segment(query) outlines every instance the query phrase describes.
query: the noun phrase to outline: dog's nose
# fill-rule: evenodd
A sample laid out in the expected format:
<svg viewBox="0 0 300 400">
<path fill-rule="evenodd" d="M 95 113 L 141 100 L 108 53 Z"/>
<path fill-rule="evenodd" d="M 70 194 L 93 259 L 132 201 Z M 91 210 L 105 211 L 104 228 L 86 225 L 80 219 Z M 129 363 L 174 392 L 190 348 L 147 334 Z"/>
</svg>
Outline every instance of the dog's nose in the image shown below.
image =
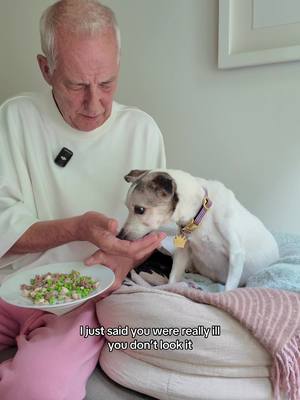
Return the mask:
<svg viewBox="0 0 300 400">
<path fill-rule="evenodd" d="M 124 229 L 122 228 L 118 235 L 117 236 L 118 239 L 125 240 L 126 238 L 126 233 Z"/>
</svg>

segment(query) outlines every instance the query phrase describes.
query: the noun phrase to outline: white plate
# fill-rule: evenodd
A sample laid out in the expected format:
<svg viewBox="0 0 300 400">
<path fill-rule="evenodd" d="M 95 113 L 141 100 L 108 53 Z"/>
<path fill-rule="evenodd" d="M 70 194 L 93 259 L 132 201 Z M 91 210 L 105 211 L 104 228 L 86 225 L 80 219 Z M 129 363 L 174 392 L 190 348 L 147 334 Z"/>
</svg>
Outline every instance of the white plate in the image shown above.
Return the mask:
<svg viewBox="0 0 300 400">
<path fill-rule="evenodd" d="M 65 263 L 50 264 L 20 271 L 7 278 L 2 284 L 0 288 L 0 297 L 5 301 L 10 304 L 21 307 L 37 309 L 47 311 L 58 315 L 62 315 L 79 306 L 88 300 L 102 293 L 112 285 L 115 279 L 114 272 L 110 269 L 101 265 L 96 265 L 88 267 L 81 262 L 71 262 Z M 33 304 L 29 298 L 23 296 L 20 287 L 21 283 L 30 284 L 30 280 L 37 274 L 54 273 L 58 272 L 63 273 L 69 273 L 73 270 L 79 271 L 81 274 L 89 276 L 99 281 L 99 285 L 94 292 L 84 299 L 80 299 L 61 304 L 45 305 L 39 305 Z"/>
</svg>

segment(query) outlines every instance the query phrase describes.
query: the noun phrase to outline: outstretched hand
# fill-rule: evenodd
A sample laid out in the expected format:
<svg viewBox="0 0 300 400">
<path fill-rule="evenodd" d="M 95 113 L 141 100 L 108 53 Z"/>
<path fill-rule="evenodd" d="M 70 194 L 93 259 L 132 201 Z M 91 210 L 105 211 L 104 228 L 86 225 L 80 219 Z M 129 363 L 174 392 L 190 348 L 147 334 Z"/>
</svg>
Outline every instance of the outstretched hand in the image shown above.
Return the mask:
<svg viewBox="0 0 300 400">
<path fill-rule="evenodd" d="M 97 300 L 106 296 L 113 291 L 120 287 L 123 281 L 131 269 L 139 265 L 151 255 L 153 251 L 159 247 L 161 241 L 166 237 L 166 233 L 151 233 L 143 238 L 132 241 L 118 239 L 116 236 L 118 228 L 116 220 L 108 218 L 100 213 L 89 212 L 85 216 L 86 220 L 85 229 L 82 233 L 86 239 L 90 241 L 100 248 L 90 257 L 85 260 L 85 264 L 89 266 L 97 264 L 102 264 L 113 270 L 115 274 L 115 282 L 107 291 L 96 298 Z"/>
<path fill-rule="evenodd" d="M 116 220 L 109 218 L 102 214 L 95 212 L 88 212 L 82 216 L 82 220 L 80 226 L 80 240 L 88 241 L 94 244 L 101 249 L 86 260 L 86 265 L 91 265 L 100 263 L 104 256 L 103 253 L 130 258 L 135 262 L 139 261 L 156 249 L 160 245 L 160 241 L 167 236 L 163 233 L 150 234 L 143 238 L 134 241 L 122 240 L 116 237 L 118 228 L 118 224 Z"/>
</svg>

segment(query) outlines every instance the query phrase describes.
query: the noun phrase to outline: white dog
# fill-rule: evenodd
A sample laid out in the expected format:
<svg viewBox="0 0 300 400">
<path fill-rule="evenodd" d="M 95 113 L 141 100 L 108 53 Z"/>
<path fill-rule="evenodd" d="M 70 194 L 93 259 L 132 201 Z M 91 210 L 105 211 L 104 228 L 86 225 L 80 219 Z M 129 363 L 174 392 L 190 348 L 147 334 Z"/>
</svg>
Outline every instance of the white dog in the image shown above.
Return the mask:
<svg viewBox="0 0 300 400">
<path fill-rule="evenodd" d="M 125 180 L 132 183 L 127 196 L 126 204 L 129 211 L 129 215 L 118 237 L 125 239 L 133 240 L 142 237 L 152 231 L 172 221 L 178 225 L 180 232 L 175 238 L 176 249 L 169 281 L 171 283 L 179 281 L 187 267 L 193 266 L 199 273 L 215 281 L 226 283 L 225 290 L 230 290 L 244 285 L 249 276 L 257 272 L 276 261 L 279 257 L 278 246 L 273 236 L 265 227 L 261 221 L 241 205 L 232 192 L 219 182 L 197 178 L 185 172 L 177 170 L 156 170 L 146 171 L 134 170 L 125 176 Z"/>
</svg>

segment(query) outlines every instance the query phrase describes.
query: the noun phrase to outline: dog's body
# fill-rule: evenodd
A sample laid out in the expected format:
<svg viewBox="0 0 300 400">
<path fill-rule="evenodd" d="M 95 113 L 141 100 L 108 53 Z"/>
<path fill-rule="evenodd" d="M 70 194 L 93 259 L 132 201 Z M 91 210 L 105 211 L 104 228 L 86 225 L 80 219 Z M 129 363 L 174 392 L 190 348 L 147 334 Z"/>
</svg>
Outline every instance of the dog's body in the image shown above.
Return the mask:
<svg viewBox="0 0 300 400">
<path fill-rule="evenodd" d="M 274 238 L 261 221 L 241 205 L 232 192 L 219 182 L 194 177 L 187 173 L 177 170 L 154 170 L 152 171 L 133 171 L 124 178 L 133 183 L 128 193 L 127 204 L 129 211 L 129 215 L 122 231 L 122 237 L 130 239 L 137 239 L 167 223 L 173 221 L 181 228 L 186 226 L 198 213 L 206 196 L 211 203 L 211 208 L 204 210 L 205 214 L 200 224 L 197 228 L 186 235 L 187 241 L 184 248 L 176 248 L 170 279 L 170 283 L 180 280 L 186 268 L 192 265 L 201 274 L 215 281 L 226 283 L 225 289 L 229 290 L 245 284 L 249 276 L 259 271 L 279 258 L 278 247 Z"/>
</svg>

